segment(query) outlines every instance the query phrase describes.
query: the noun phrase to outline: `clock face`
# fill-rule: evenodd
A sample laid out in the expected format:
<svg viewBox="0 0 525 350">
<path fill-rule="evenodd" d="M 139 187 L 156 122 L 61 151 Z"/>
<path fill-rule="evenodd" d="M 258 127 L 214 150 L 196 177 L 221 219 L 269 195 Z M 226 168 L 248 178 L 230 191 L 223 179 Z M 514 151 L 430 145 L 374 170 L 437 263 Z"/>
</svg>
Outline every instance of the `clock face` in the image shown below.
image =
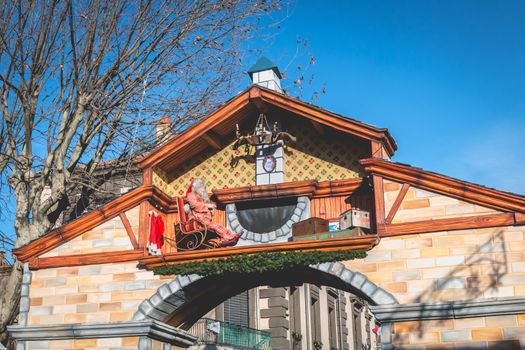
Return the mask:
<svg viewBox="0 0 525 350">
<path fill-rule="evenodd" d="M 264 157 L 263 162 L 263 167 L 265 171 L 269 173 L 275 170 L 276 165 L 276 161 L 275 157 L 271 155 L 268 155 Z"/>
</svg>

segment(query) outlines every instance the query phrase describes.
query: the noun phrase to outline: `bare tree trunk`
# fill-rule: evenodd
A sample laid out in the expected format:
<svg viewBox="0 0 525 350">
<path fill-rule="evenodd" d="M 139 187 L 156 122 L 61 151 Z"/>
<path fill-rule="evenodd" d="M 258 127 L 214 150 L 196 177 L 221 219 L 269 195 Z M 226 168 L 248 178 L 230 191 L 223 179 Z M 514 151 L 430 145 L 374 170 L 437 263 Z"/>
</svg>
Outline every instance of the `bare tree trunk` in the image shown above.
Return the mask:
<svg viewBox="0 0 525 350">
<path fill-rule="evenodd" d="M 3 291 L 0 295 L 0 342 L 6 344 L 8 340 L 7 326 L 13 323 L 18 314 L 21 287 L 22 283 L 22 265 L 20 262 L 16 262 L 13 266 L 10 274 L 4 286 L 2 286 Z"/>
</svg>

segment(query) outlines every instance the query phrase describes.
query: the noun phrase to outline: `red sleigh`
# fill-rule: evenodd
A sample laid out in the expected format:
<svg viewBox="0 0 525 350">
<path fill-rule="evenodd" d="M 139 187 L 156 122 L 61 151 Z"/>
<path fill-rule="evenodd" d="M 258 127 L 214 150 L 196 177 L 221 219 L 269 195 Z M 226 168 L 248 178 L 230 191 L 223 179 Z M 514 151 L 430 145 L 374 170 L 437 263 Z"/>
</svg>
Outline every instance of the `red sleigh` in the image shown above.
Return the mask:
<svg viewBox="0 0 525 350">
<path fill-rule="evenodd" d="M 184 208 L 185 202 L 182 197 L 176 197 L 176 201 L 179 215 L 179 222 L 175 224 L 175 243 L 178 250 L 181 251 L 216 248 L 220 246 L 220 240 L 214 232 L 208 229 L 204 223 L 194 218 L 189 218 Z"/>
</svg>

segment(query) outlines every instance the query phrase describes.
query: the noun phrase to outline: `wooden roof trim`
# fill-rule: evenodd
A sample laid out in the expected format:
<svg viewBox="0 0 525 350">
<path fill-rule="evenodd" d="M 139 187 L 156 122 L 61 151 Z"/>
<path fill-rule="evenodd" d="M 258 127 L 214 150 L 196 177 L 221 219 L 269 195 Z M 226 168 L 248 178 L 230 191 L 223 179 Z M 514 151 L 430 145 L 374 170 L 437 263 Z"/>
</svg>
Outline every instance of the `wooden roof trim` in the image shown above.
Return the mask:
<svg viewBox="0 0 525 350">
<path fill-rule="evenodd" d="M 375 127 L 334 113 L 283 94 L 258 86 L 252 86 L 227 102 L 206 118 L 170 140 L 138 161 L 137 165 L 142 169 L 155 166 L 171 156 L 177 151 L 189 145 L 194 138 L 201 137 L 208 131 L 212 129 L 252 102 L 259 109 L 264 110 L 266 102 L 310 119 L 318 124 L 326 126 L 367 139 L 381 142 L 390 156 L 396 151 L 397 145 L 387 129 Z"/>
<path fill-rule="evenodd" d="M 169 208 L 171 204 L 171 199 L 165 194 L 154 186 L 141 186 L 133 190 L 98 208 L 63 226 L 51 231 L 47 234 L 13 251 L 19 261 L 25 262 L 33 257 L 39 256 L 69 241 L 115 217 L 138 205 L 143 201 L 149 199 L 158 205 L 165 208 Z"/>
<path fill-rule="evenodd" d="M 300 196 L 317 197 L 351 195 L 363 182 L 362 178 L 351 179 L 327 181 L 318 182 L 317 180 L 310 180 L 291 182 L 287 182 L 279 184 L 251 186 L 227 189 L 219 189 L 213 190 L 213 194 L 217 201 L 224 204 L 250 200 L 259 200 L 275 198 L 294 197 Z"/>
<path fill-rule="evenodd" d="M 147 155 L 136 163 L 141 169 L 154 166 L 168 158 L 176 151 L 189 145 L 194 138 L 202 137 L 205 133 L 222 122 L 230 116 L 244 107 L 249 104 L 249 90 L 246 90 L 221 106 L 221 107 L 204 119 L 173 138 Z"/>
<path fill-rule="evenodd" d="M 212 260 L 243 254 L 251 254 L 265 252 L 269 253 L 274 252 L 309 251 L 359 250 L 357 249 L 369 250 L 379 243 L 379 238 L 375 235 L 368 235 L 366 236 L 352 237 L 336 239 L 316 240 L 309 240 L 294 242 L 283 242 L 277 243 L 259 244 L 247 246 L 239 246 L 182 252 L 171 253 L 160 256 L 146 256 L 138 260 L 141 266 L 150 269 L 156 267 L 172 264 L 179 264 L 193 261 Z"/>
<path fill-rule="evenodd" d="M 381 176 L 384 178 L 402 183 L 407 183 L 416 187 L 437 193 L 455 198 L 471 203 L 506 212 L 525 212 L 525 197 L 511 193 L 498 190 L 471 183 L 450 177 L 407 165 L 374 158 L 360 160 L 366 172 Z"/>
<path fill-rule="evenodd" d="M 66 267 L 87 265 L 136 261 L 145 255 L 144 249 L 135 249 L 131 250 L 127 250 L 104 252 L 72 255 L 51 257 L 36 257 L 29 259 L 29 266 L 31 270 L 34 270 L 47 268 Z"/>
<path fill-rule="evenodd" d="M 378 225 L 377 230 L 378 235 L 382 237 L 416 234 L 447 231 L 485 228 L 496 227 L 503 227 L 523 224 L 519 220 L 515 213 L 498 213 L 496 214 L 490 214 L 451 218 L 434 219 L 411 222 Z"/>
<path fill-rule="evenodd" d="M 287 95 L 279 93 L 269 89 L 259 88 L 260 92 L 259 96 L 263 101 L 308 118 L 314 122 L 323 125 L 370 140 L 375 140 L 382 143 L 390 156 L 392 156 L 397 148 L 397 144 L 389 132 L 387 128 L 378 128 L 368 124 L 335 113 L 319 107 L 291 97 Z"/>
</svg>

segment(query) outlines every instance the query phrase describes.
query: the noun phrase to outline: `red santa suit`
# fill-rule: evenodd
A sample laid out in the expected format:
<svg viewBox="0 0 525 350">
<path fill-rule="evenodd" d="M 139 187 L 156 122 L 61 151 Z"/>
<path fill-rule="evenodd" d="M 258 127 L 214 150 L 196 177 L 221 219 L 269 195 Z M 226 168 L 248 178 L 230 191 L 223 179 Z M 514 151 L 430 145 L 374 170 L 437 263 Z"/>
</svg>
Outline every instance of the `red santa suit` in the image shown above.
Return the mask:
<svg viewBox="0 0 525 350">
<path fill-rule="evenodd" d="M 228 245 L 235 244 L 239 239 L 242 234 L 233 232 L 230 230 L 212 221 L 212 217 L 215 211 L 215 205 L 204 200 L 201 195 L 192 190 L 193 181 L 187 192 L 186 200 L 190 210 L 188 214 L 189 218 L 194 218 L 205 224 L 207 228 L 216 233 L 220 238 L 221 245 Z"/>
</svg>

